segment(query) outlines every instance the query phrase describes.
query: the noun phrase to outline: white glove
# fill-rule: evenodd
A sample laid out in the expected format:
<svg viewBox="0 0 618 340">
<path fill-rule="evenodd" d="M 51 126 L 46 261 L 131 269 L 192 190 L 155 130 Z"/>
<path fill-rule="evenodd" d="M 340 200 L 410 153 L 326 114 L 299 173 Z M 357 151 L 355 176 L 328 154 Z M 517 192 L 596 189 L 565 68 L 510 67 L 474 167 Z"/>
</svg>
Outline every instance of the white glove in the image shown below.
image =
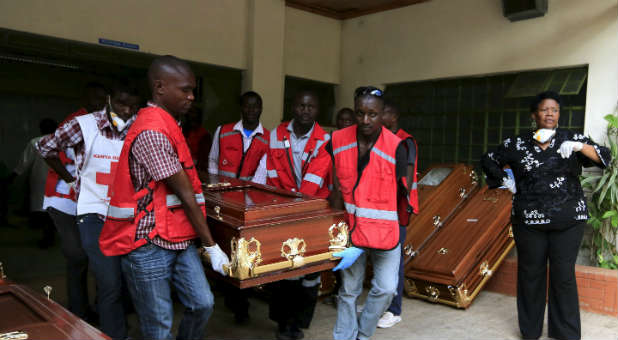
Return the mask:
<svg viewBox="0 0 618 340">
<path fill-rule="evenodd" d="M 210 263 L 212 267 L 212 269 L 221 274 L 225 276 L 227 275 L 226 271 L 224 270 L 223 266 L 229 266 L 230 262 L 228 257 L 221 249 L 216 243 L 214 246 L 209 247 L 203 246 L 204 251 L 204 255 Z"/>
<path fill-rule="evenodd" d="M 507 189 L 512 193 L 515 194 L 517 190 L 516 189 L 515 181 L 511 178 L 510 177 L 506 177 L 503 179 L 502 186 Z"/>
<path fill-rule="evenodd" d="M 566 141 L 561 144 L 559 152 L 560 153 L 562 158 L 569 158 L 573 152 L 577 152 L 581 151 L 583 147 L 583 143 L 581 142 L 570 141 Z"/>
</svg>

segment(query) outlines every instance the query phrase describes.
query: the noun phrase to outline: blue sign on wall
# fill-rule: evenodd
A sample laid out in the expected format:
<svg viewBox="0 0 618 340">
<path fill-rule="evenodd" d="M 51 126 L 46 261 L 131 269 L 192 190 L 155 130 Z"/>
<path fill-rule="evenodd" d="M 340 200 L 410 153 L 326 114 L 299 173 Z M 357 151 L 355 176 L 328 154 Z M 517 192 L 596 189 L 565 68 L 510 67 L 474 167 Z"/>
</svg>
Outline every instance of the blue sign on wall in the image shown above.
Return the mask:
<svg viewBox="0 0 618 340">
<path fill-rule="evenodd" d="M 99 43 L 103 45 L 105 45 L 123 48 L 131 49 L 135 50 L 139 50 L 139 45 L 130 43 L 112 40 L 109 39 L 99 38 Z"/>
</svg>

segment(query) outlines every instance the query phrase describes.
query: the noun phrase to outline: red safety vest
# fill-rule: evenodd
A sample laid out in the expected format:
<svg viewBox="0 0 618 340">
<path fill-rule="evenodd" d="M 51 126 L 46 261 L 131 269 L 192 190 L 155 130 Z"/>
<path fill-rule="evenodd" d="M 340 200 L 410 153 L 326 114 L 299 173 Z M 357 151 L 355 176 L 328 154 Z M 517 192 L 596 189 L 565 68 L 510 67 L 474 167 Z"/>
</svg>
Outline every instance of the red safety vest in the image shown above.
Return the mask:
<svg viewBox="0 0 618 340">
<path fill-rule="evenodd" d="M 395 248 L 399 242 L 399 229 L 397 207 L 396 150 L 402 140 L 387 129 L 383 127 L 379 137 L 370 151 L 370 160 L 358 178 L 358 148 L 356 132 L 358 127 L 354 125 L 349 127 L 333 132 L 332 146 L 335 163 L 335 170 L 342 194 L 346 211 L 346 218 L 350 227 L 351 241 L 355 246 L 387 250 Z"/>
<path fill-rule="evenodd" d="M 245 154 L 244 148 L 242 132 L 233 129 L 236 123 L 229 123 L 221 126 L 219 133 L 219 159 L 218 166 L 219 174 L 224 176 L 246 180 L 251 180 L 257 169 L 263 155 L 267 153 L 269 145 L 269 131 L 265 129 L 263 135 L 259 134 L 255 134 Z"/>
<path fill-rule="evenodd" d="M 199 126 L 187 132 L 185 138 L 193 159 L 195 163 L 199 160 L 202 153 L 208 154 L 209 150 L 202 150 L 202 140 L 205 138 L 210 138 L 209 133 L 203 126 Z"/>
<path fill-rule="evenodd" d="M 331 137 L 316 122 L 314 126 L 313 131 L 306 145 L 302 156 L 301 175 L 302 176 L 300 186 L 297 186 L 293 169 L 293 156 L 290 144 L 290 133 L 287 129 L 289 122 L 283 122 L 275 130 L 271 131 L 270 138 L 270 146 L 267 159 L 267 184 L 280 188 L 322 198 L 328 197 L 330 193 L 332 168 L 332 161 L 330 155 L 326 152 L 325 147 Z"/>
<path fill-rule="evenodd" d="M 76 202 L 76 197 L 75 192 L 72 188 L 68 194 L 63 194 L 56 191 L 59 181 L 62 180 L 58 174 L 51 168 L 48 171 L 45 188 L 45 197 L 57 197 L 62 199 L 66 199 L 71 201 Z M 68 116 L 61 122 L 59 126 L 63 125 L 76 117 L 83 115 L 88 114 L 87 110 L 84 108 L 80 108 L 77 112 L 72 113 Z M 74 164 L 74 159 L 68 157 L 64 151 L 59 151 L 58 156 L 63 166 L 70 164 Z"/>
<path fill-rule="evenodd" d="M 146 130 L 153 130 L 164 134 L 169 140 L 178 155 L 179 160 L 187 174 L 192 184 L 197 202 L 205 216 L 204 197 L 202 193 L 201 184 L 194 166 L 186 141 L 175 119 L 160 107 L 148 107 L 140 110 L 135 121 L 128 132 L 122 149 L 114 182 L 111 188 L 111 198 L 106 220 L 100 235 L 99 244 L 102 252 L 107 256 L 113 256 L 125 254 L 147 243 L 146 238 L 137 240 L 135 238 L 138 223 L 146 214 L 154 209 L 155 221 L 155 226 L 148 236 L 149 240 L 157 236 L 171 242 L 180 242 L 198 237 L 181 205 L 179 198 L 171 192 L 163 181 L 153 181 L 149 183 L 147 188 L 135 192 L 131 177 L 129 165 L 129 156 L 134 139 L 142 132 Z M 153 201 L 142 211 L 138 210 L 137 201 L 150 192 L 153 192 Z"/>
<path fill-rule="evenodd" d="M 399 129 L 395 135 L 403 140 L 409 139 L 413 142 L 416 149 L 414 164 L 412 183 L 410 191 L 407 196 L 405 200 L 398 200 L 398 204 L 399 224 L 404 226 L 408 225 L 411 213 L 409 212 L 408 207 L 411 207 L 414 214 L 418 214 L 419 208 L 418 198 L 417 183 L 417 174 L 418 152 L 418 147 L 414 137 L 409 134 L 402 129 Z M 407 149 L 407 145 L 405 142 L 404 144 Z M 405 187 L 407 188 L 407 184 Z"/>
</svg>

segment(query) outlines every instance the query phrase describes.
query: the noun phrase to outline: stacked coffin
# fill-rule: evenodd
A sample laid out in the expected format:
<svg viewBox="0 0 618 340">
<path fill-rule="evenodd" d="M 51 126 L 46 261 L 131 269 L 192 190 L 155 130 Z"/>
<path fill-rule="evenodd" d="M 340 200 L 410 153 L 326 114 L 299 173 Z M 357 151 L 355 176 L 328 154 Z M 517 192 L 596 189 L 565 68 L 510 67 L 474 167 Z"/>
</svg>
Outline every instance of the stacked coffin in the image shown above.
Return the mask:
<svg viewBox="0 0 618 340">
<path fill-rule="evenodd" d="M 509 191 L 501 189 L 478 188 L 478 179 L 475 173 L 470 167 L 459 164 L 433 166 L 425 172 L 419 181 L 419 192 L 420 214 L 412 217 L 409 225 L 404 251 L 406 258 L 405 270 L 406 280 L 406 293 L 410 296 L 461 308 L 467 308 L 483 287 L 514 245 L 510 223 L 510 218 L 512 195 Z"/>
</svg>

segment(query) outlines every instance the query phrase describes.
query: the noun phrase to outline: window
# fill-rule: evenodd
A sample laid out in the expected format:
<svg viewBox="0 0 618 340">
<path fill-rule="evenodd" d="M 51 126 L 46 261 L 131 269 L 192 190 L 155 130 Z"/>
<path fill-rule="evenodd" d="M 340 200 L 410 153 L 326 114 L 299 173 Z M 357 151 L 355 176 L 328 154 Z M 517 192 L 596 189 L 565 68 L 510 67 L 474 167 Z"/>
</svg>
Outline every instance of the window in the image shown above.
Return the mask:
<svg viewBox="0 0 618 340">
<path fill-rule="evenodd" d="M 562 107 L 558 126 L 583 133 L 586 96 L 586 86 L 587 66 L 576 68 L 518 73 L 479 77 L 473 77 L 392 84 L 386 85 L 386 93 L 395 103 L 401 112 L 400 127 L 412 134 L 419 144 L 419 167 L 420 171 L 438 163 L 464 163 L 477 165 L 483 153 L 495 147 L 504 139 L 531 129 L 531 119 L 529 111 L 529 103 L 538 92 L 550 89 L 561 93 Z"/>
</svg>

